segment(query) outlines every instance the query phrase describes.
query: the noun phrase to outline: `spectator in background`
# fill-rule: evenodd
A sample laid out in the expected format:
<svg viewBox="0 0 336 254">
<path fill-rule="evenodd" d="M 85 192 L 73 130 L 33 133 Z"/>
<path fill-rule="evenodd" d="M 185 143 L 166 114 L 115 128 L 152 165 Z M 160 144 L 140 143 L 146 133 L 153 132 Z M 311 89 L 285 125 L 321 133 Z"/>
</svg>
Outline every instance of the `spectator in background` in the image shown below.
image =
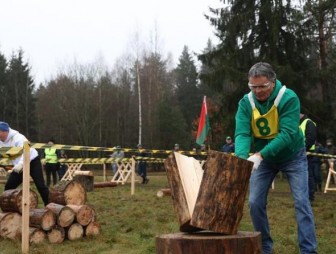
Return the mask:
<svg viewBox="0 0 336 254">
<path fill-rule="evenodd" d="M 140 159 L 143 158 L 148 157 L 148 155 L 144 150 L 142 144 L 137 144 L 138 152 L 136 156 L 141 158 L 137 159 L 138 163 L 138 172 L 140 176 L 141 176 L 143 180 L 142 179 L 142 184 L 148 184 L 149 180 L 147 177 L 147 164 L 146 160 L 144 160 Z"/>
<path fill-rule="evenodd" d="M 59 180 L 61 180 L 65 174 L 68 168 L 67 164 L 65 163 L 60 163 L 60 168 L 59 166 L 58 174 Z M 60 158 L 63 159 L 67 159 L 67 156 L 64 150 L 61 150 L 60 153 Z"/>
<path fill-rule="evenodd" d="M 322 158 L 323 157 L 314 155 L 313 157 L 312 155 L 311 163 L 312 169 L 315 185 L 315 191 L 322 191 L 322 175 L 321 170 Z M 327 149 L 323 147 L 320 143 L 316 141 L 315 145 L 315 149 L 314 153 L 323 154 L 327 153 Z"/>
<path fill-rule="evenodd" d="M 222 150 L 223 152 L 230 153 L 234 153 L 235 149 L 235 145 L 232 140 L 230 136 L 227 136 L 226 139 L 226 144 L 223 145 Z"/>
<path fill-rule="evenodd" d="M 115 160 L 116 161 L 112 161 L 112 163 L 111 163 L 113 175 L 115 175 L 117 173 L 118 169 L 118 161 L 122 160 L 124 157 L 124 152 L 119 145 L 118 147 L 117 145 L 116 149 L 111 156 L 111 158 Z M 119 178 L 118 176 L 117 178 Z"/>
<path fill-rule="evenodd" d="M 328 154 L 332 155 L 336 155 L 336 148 L 333 143 L 333 140 L 330 138 L 329 137 L 326 141 L 327 151 Z M 328 168 L 332 167 L 333 165 L 334 167 L 335 162 L 335 158 L 328 158 Z M 333 175 L 334 184 L 336 184 L 336 177 L 333 173 L 332 175 Z M 333 168 L 332 168 L 332 169 L 336 170 Z"/>
<path fill-rule="evenodd" d="M 43 201 L 44 205 L 48 205 L 49 190 L 45 184 L 43 175 L 42 166 L 40 158 L 36 149 L 30 147 L 30 174 Z M 10 128 L 7 122 L 0 122 L 0 147 L 23 147 L 24 142 L 28 141 L 26 137 L 17 131 Z M 10 174 L 4 188 L 6 192 L 6 190 L 15 189 L 21 184 L 23 180 L 23 176 L 22 172 L 23 168 L 23 155 L 21 155 L 10 160 L 14 166 L 13 170 Z"/>
<path fill-rule="evenodd" d="M 177 152 L 180 150 L 179 144 L 176 143 L 174 146 L 174 151 Z"/>
<path fill-rule="evenodd" d="M 57 174 L 59 170 L 60 165 L 58 161 L 59 155 L 59 153 L 57 149 L 53 148 L 46 148 L 45 150 L 44 148 L 45 167 L 46 176 L 47 180 L 47 186 L 49 187 L 51 183 L 51 176 L 52 174 L 53 181 L 53 185 L 56 185 L 58 179 L 57 178 Z M 51 138 L 48 142 L 48 145 L 54 145 L 55 143 L 56 142 L 52 139 Z"/>
</svg>

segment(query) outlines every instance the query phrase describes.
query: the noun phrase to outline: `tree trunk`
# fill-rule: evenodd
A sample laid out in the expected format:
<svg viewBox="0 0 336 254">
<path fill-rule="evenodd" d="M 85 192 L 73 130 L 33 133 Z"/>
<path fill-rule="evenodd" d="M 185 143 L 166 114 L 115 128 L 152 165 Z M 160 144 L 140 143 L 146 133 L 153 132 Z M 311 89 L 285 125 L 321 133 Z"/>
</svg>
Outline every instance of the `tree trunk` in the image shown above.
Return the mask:
<svg viewBox="0 0 336 254">
<path fill-rule="evenodd" d="M 35 244 L 39 244 L 46 240 L 46 232 L 41 229 L 32 227 L 30 227 L 29 230 L 29 242 Z"/>
<path fill-rule="evenodd" d="M 71 240 L 71 241 L 79 239 L 83 237 L 84 231 L 83 226 L 78 223 L 77 223 L 72 224 L 72 225 L 65 229 L 67 239 Z"/>
<path fill-rule="evenodd" d="M 87 226 L 90 222 L 94 220 L 95 212 L 90 206 L 86 205 L 66 205 L 69 207 L 75 212 L 75 216 L 76 220 L 79 224 L 83 226 Z"/>
<path fill-rule="evenodd" d="M 87 197 L 86 192 L 83 186 L 79 183 L 75 181 L 60 181 L 52 188 L 50 188 L 49 197 L 49 202 L 64 205 L 72 204 L 73 205 L 82 205 L 86 203 Z"/>
<path fill-rule="evenodd" d="M 64 228 L 61 227 L 57 225 L 56 225 L 52 227 L 51 232 L 50 230 L 47 234 L 48 239 L 50 243 L 62 243 L 64 241 L 65 237 L 65 232 Z"/>
<path fill-rule="evenodd" d="M 101 228 L 100 224 L 98 223 L 99 222 L 94 221 L 90 222 L 85 228 L 84 233 L 85 236 L 96 236 L 96 235 L 100 234 Z"/>
<path fill-rule="evenodd" d="M 61 205 L 54 203 L 50 203 L 45 207 L 48 209 L 52 211 L 55 215 L 57 219 L 57 224 L 62 227 L 66 227 L 70 226 L 73 222 L 75 218 L 75 213 L 70 207 Z"/>
<path fill-rule="evenodd" d="M 5 212 L 17 212 L 21 214 L 22 212 L 22 190 L 20 189 L 10 189 L 12 190 L 7 190 L 3 192 L 0 196 L 0 206 L 2 211 Z M 33 209 L 37 207 L 38 203 L 38 197 L 36 193 L 34 191 L 30 190 L 30 209 Z"/>
<path fill-rule="evenodd" d="M 198 254 L 209 254 L 207 253 L 216 254 L 258 254 L 262 253 L 261 240 L 261 236 L 259 232 L 239 232 L 235 235 L 224 235 L 203 231 L 196 233 L 179 233 L 156 236 L 156 254 L 183 254 L 187 253 Z"/>
<path fill-rule="evenodd" d="M 45 208 L 41 209 L 36 208 L 30 210 L 29 221 L 31 227 L 41 228 L 42 229 L 46 231 L 50 230 L 56 223 L 56 217 L 53 212 L 48 209 Z"/>
<path fill-rule="evenodd" d="M 0 236 L 4 238 L 6 238 L 15 239 L 20 237 L 22 228 L 21 226 L 22 220 L 22 218 L 20 214 L 15 212 L 7 212 L 5 213 L 0 213 Z"/>
</svg>

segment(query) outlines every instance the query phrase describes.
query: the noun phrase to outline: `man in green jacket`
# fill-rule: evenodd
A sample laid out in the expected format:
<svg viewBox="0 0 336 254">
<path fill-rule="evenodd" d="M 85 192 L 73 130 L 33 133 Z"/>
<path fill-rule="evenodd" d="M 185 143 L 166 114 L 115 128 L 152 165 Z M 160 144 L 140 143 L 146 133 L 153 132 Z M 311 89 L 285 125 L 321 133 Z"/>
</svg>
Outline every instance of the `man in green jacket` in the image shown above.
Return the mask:
<svg viewBox="0 0 336 254">
<path fill-rule="evenodd" d="M 276 79 L 276 75 L 271 65 L 264 62 L 259 62 L 252 66 L 248 74 L 248 85 L 251 91 L 240 100 L 238 110 L 236 114 L 235 147 L 235 154 L 239 157 L 253 161 L 254 165 L 250 180 L 249 204 L 250 212 L 255 231 L 261 231 L 263 254 L 272 253 L 273 243 L 270 233 L 269 224 L 266 210 L 268 191 L 276 175 L 280 171 L 286 174 L 291 189 L 291 193 L 294 199 L 296 216 L 298 228 L 298 239 L 301 253 L 316 253 L 317 245 L 315 231 L 314 219 L 308 196 L 308 168 L 303 135 L 299 128 L 300 102 L 296 94 L 291 90 L 282 85 L 280 81 Z M 249 157 L 252 146 L 254 154 Z"/>
</svg>

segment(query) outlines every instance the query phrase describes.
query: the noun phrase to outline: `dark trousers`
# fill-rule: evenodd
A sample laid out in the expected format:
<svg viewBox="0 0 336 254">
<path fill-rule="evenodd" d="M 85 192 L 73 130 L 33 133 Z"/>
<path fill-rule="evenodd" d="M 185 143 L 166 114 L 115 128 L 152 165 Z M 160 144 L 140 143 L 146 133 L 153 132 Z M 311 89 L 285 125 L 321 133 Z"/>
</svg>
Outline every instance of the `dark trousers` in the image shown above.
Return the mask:
<svg viewBox="0 0 336 254">
<path fill-rule="evenodd" d="M 30 162 L 30 176 L 32 177 L 35 184 L 39 193 L 42 198 L 44 205 L 48 204 L 49 193 L 49 189 L 48 188 L 45 184 L 43 175 L 41 162 L 39 157 L 37 157 Z M 22 183 L 23 179 L 23 174 L 21 173 L 12 172 L 9 176 L 7 181 L 5 185 L 5 190 L 14 189 L 15 189 Z"/>
<path fill-rule="evenodd" d="M 310 201 L 314 201 L 315 197 L 315 183 L 314 174 L 313 169 L 314 171 L 313 164 L 308 158 L 308 183 L 309 195 L 309 199 Z"/>
<path fill-rule="evenodd" d="M 47 163 L 45 164 L 46 178 L 47 186 L 49 187 L 51 183 L 51 174 L 52 176 L 53 180 L 53 184 L 54 186 L 57 182 L 57 173 L 59 169 L 59 164 L 57 163 Z"/>
</svg>

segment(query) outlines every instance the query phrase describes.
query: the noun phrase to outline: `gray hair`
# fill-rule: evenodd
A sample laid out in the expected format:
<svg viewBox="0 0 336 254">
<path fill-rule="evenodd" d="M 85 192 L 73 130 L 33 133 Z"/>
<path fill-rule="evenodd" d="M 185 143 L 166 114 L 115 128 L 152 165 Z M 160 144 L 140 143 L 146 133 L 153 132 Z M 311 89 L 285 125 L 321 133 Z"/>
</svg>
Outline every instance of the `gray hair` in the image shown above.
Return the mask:
<svg viewBox="0 0 336 254">
<path fill-rule="evenodd" d="M 253 77 L 257 77 L 262 76 L 267 77 L 267 79 L 273 82 L 277 81 L 276 80 L 276 74 L 270 64 L 265 62 L 258 62 L 251 67 L 248 74 L 248 78 Z"/>
</svg>

